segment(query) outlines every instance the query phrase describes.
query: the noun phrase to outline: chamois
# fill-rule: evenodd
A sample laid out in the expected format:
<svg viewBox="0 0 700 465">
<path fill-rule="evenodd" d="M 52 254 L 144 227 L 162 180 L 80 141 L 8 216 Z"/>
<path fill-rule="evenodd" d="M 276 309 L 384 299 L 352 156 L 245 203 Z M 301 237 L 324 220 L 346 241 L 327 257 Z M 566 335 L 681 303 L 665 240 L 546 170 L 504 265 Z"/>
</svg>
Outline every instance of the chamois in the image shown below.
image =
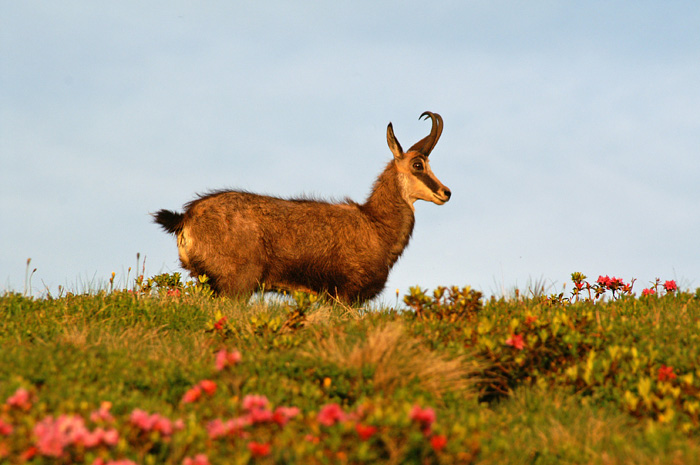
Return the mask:
<svg viewBox="0 0 700 465">
<path fill-rule="evenodd" d="M 184 214 L 162 209 L 154 214 L 154 219 L 165 231 L 176 235 L 180 262 L 193 276 L 206 275 L 213 290 L 220 295 L 247 297 L 259 289 L 281 291 L 299 290 L 317 293 L 327 293 L 346 303 L 362 302 L 374 298 L 383 290 L 391 269 L 409 242 L 414 225 L 414 201 L 423 200 L 442 205 L 450 199 L 452 193 L 431 171 L 428 158 L 442 133 L 443 123 L 440 115 L 425 111 L 420 118 L 431 117 L 431 133 L 404 152 L 395 135 L 391 122 L 387 128 L 387 141 L 393 157 L 376 181 L 365 203 L 359 204 L 347 199 L 341 204 L 308 199 L 284 199 L 233 190 L 225 190 L 208 193 L 186 204 Z"/>
</svg>

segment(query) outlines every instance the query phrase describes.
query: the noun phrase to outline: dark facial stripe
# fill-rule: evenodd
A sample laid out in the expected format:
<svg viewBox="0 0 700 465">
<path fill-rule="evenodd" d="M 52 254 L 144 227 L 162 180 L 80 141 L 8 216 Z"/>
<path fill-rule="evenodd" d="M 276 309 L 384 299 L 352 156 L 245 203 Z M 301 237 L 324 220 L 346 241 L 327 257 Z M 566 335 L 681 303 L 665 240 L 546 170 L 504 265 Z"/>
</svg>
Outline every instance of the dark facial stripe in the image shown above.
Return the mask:
<svg viewBox="0 0 700 465">
<path fill-rule="evenodd" d="M 435 193 L 438 193 L 440 187 L 437 181 L 424 172 L 420 173 L 414 173 L 415 177 L 425 184 L 429 189 Z"/>
</svg>

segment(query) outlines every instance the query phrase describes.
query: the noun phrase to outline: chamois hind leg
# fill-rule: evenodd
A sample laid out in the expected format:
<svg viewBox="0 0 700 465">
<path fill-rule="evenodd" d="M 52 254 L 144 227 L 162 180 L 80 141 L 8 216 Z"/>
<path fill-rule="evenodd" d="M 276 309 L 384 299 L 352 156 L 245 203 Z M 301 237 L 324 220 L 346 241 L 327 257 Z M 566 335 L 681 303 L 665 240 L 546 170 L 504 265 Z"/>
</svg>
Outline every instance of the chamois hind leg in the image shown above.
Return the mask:
<svg viewBox="0 0 700 465">
<path fill-rule="evenodd" d="M 211 260 L 212 256 L 206 261 L 194 259 L 190 259 L 187 267 L 192 277 L 197 277 L 205 275 L 209 278 L 208 283 L 212 290 L 218 295 L 233 297 L 247 298 L 258 289 L 262 268 L 253 265 L 245 266 L 233 266 L 231 262 L 220 256 L 215 260 Z M 224 266 L 220 266 L 223 262 Z"/>
<path fill-rule="evenodd" d="M 260 285 L 259 278 L 255 275 L 248 272 L 251 270 L 246 270 L 241 273 L 232 274 L 223 276 L 217 279 L 217 292 L 222 295 L 235 298 L 248 298 L 256 291 L 257 291 Z"/>
<path fill-rule="evenodd" d="M 257 290 L 261 284 L 263 269 L 261 264 L 249 261 L 245 262 L 235 261 L 223 256 L 217 261 L 225 263 L 219 268 L 214 273 L 216 277 L 216 289 L 219 294 L 230 297 L 248 298 Z"/>
</svg>

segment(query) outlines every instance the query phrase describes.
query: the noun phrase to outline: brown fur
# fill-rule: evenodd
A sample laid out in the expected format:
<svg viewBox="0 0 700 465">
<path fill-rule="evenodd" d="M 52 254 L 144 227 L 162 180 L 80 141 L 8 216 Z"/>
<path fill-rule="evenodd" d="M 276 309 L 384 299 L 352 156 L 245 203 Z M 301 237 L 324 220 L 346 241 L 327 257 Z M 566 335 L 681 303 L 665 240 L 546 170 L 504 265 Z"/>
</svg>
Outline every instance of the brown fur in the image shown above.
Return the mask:
<svg viewBox="0 0 700 465">
<path fill-rule="evenodd" d="M 441 204 L 449 200 L 450 192 L 430 171 L 427 157 L 440 136 L 442 121 L 439 115 L 427 112 L 433 121 L 431 135 L 416 144 L 408 153 L 404 154 L 389 125 L 387 135 L 394 157 L 379 176 L 367 201 L 363 205 L 354 202 L 336 203 L 304 199 L 287 200 L 240 191 L 219 191 L 202 196 L 186 205 L 184 215 L 162 209 L 153 216 L 166 231 L 177 235 L 181 265 L 195 276 L 206 274 L 214 290 L 222 295 L 246 296 L 263 286 L 267 290 L 299 290 L 329 293 L 346 302 L 364 301 L 373 298 L 383 290 L 390 270 L 408 244 L 414 225 L 413 202 L 419 198 Z M 418 173 L 416 163 L 425 165 Z"/>
</svg>

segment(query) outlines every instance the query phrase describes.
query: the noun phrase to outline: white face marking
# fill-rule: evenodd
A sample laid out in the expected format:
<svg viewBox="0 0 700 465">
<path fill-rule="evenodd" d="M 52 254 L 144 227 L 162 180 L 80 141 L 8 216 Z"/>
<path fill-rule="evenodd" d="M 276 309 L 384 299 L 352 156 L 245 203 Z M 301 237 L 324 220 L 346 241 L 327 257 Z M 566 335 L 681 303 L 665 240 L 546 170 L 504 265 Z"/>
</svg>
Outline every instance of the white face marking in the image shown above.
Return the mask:
<svg viewBox="0 0 700 465">
<path fill-rule="evenodd" d="M 415 212 L 415 208 L 413 204 L 417 199 L 412 197 L 411 192 L 412 192 L 410 179 L 412 176 L 399 171 L 398 176 L 398 180 L 400 185 L 402 197 L 411 208 Z"/>
</svg>

